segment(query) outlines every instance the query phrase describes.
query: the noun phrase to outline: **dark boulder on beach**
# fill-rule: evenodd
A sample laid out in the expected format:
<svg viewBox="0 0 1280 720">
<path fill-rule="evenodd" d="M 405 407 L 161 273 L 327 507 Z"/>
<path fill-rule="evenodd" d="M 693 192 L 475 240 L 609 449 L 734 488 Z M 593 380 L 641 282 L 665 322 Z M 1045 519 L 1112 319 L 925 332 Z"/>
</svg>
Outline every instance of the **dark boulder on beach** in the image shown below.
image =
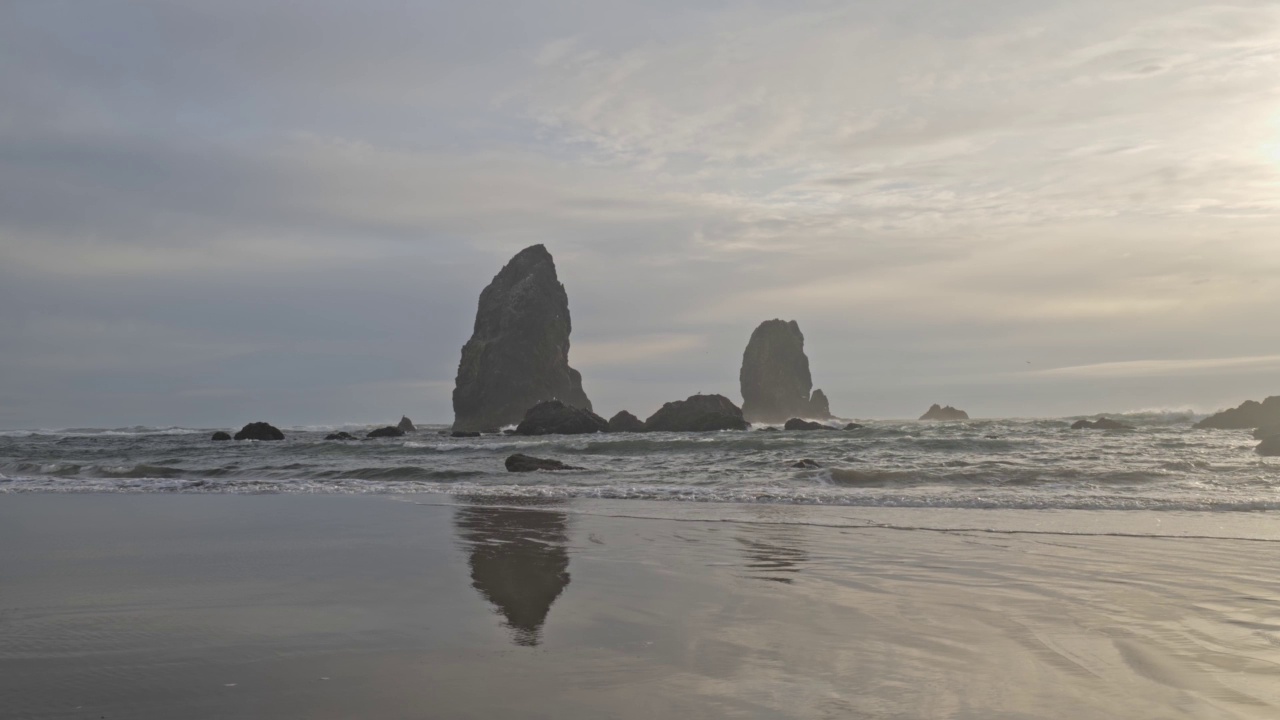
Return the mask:
<svg viewBox="0 0 1280 720">
<path fill-rule="evenodd" d="M 934 403 L 929 409 L 919 420 L 945 421 L 966 420 L 970 419 L 966 412 L 949 405 L 944 407 Z"/>
<path fill-rule="evenodd" d="M 356 440 L 357 438 L 348 432 L 340 431 L 327 435 L 324 439 L 327 441 L 347 441 Z"/>
<path fill-rule="evenodd" d="M 1075 430 L 1084 429 L 1111 430 L 1128 430 L 1133 428 L 1131 426 L 1104 417 L 1092 422 L 1084 419 L 1077 421 L 1071 425 L 1071 429 Z"/>
<path fill-rule="evenodd" d="M 1194 427 L 1198 429 L 1253 429 L 1266 426 L 1280 427 L 1280 396 L 1271 396 L 1260 402 L 1248 400 L 1237 407 L 1219 412 L 1198 422 Z"/>
<path fill-rule="evenodd" d="M 567 295 L 564 286 L 559 282 L 553 258 L 543 245 L 534 245 L 519 252 L 505 265 L 480 295 L 473 334 L 463 347 L 453 395 L 454 419 L 453 430 L 477 431 L 520 423 L 528 409 L 545 400 L 558 400 L 570 406 L 590 411 L 592 406 L 583 389 L 580 374 L 568 365 L 571 325 Z"/>
<path fill-rule="evenodd" d="M 608 422 L 608 432 L 612 433 L 623 432 L 643 432 L 645 428 L 644 422 L 634 415 L 627 411 L 623 410 L 614 415 Z"/>
<path fill-rule="evenodd" d="M 821 423 L 807 421 L 797 418 L 793 418 L 786 421 L 784 429 L 790 431 L 800 431 L 837 430 L 835 427 Z"/>
<path fill-rule="evenodd" d="M 692 396 L 682 401 L 674 401 L 666 403 L 656 412 L 645 421 L 645 431 L 688 432 L 700 432 L 726 430 L 747 430 L 750 424 L 744 420 L 742 410 L 720 394 Z"/>
<path fill-rule="evenodd" d="M 510 472 L 529 472 L 541 470 L 553 471 L 560 470 L 581 470 L 585 468 L 568 465 L 557 460 L 533 457 L 518 453 L 510 456 L 505 460 L 505 467 Z"/>
<path fill-rule="evenodd" d="M 792 468 L 801 469 L 817 469 L 822 467 L 820 464 L 813 460 L 809 459 L 802 459 L 791 465 Z"/>
<path fill-rule="evenodd" d="M 375 438 L 398 437 L 405 435 L 405 432 L 394 426 L 388 426 L 376 429 L 366 434 L 366 438 Z"/>
<path fill-rule="evenodd" d="M 407 416 L 403 416 L 396 427 L 405 433 L 416 432 L 416 428 L 412 421 Z"/>
<path fill-rule="evenodd" d="M 284 434 L 277 428 L 265 422 L 255 422 L 246 425 L 238 432 L 234 436 L 235 440 L 279 441 L 284 439 Z"/>
<path fill-rule="evenodd" d="M 743 417 L 750 422 L 781 422 L 794 417 L 825 419 L 831 417 L 828 400 L 822 390 L 811 390 L 813 385 L 808 359 L 804 352 L 804 337 L 795 321 L 773 319 L 761 323 L 753 332 L 744 353 L 740 374 L 740 388 L 743 399 Z"/>
<path fill-rule="evenodd" d="M 232 440 L 232 436 L 228 433 L 224 431 L 217 431 L 212 435 L 211 440 L 214 441 L 228 441 Z"/>
<path fill-rule="evenodd" d="M 573 434 L 587 434 L 608 431 L 608 422 L 589 410 L 569 406 L 558 400 L 549 400 L 537 404 L 528 410 L 516 429 L 516 434 L 524 435 Z"/>
<path fill-rule="evenodd" d="M 1260 455 L 1268 457 L 1280 456 L 1280 435 L 1274 435 L 1263 439 L 1261 443 L 1256 448 L 1256 452 Z"/>
</svg>

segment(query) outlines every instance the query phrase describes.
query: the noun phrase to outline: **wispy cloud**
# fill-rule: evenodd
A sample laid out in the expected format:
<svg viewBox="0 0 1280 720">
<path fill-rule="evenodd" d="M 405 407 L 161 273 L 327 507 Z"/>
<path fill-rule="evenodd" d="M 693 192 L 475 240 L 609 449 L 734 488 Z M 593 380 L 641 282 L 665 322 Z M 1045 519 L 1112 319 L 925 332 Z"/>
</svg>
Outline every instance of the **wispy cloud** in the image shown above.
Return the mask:
<svg viewBox="0 0 1280 720">
<path fill-rule="evenodd" d="M 1280 369 L 1280 355 L 1263 356 L 1165 360 L 1145 360 L 1110 362 L 1054 368 L 1029 372 L 1029 375 L 1048 377 L 1106 378 L 1161 377 L 1227 373 L 1244 371 L 1248 372 L 1266 369 Z"/>
</svg>

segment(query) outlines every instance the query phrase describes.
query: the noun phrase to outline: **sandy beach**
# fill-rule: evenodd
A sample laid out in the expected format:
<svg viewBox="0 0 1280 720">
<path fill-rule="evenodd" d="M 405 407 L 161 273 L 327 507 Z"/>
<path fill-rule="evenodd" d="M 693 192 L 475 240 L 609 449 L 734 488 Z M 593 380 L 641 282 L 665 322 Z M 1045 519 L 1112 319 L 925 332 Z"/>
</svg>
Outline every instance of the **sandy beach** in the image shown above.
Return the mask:
<svg viewBox="0 0 1280 720">
<path fill-rule="evenodd" d="M 0 690 L 7 718 L 839 718 L 1274 718 L 1280 709 L 1280 560 L 1262 517 L 1241 515 L 1241 528 L 1221 528 L 1219 520 L 1175 515 L 1123 521 L 1143 537 L 1120 535 L 1109 517 L 982 511 L 890 510 L 573 502 L 512 507 L 481 498 L 197 495 L 34 495 L 0 496 Z M 1054 526 L 1096 527 L 1100 534 L 1057 534 Z"/>
</svg>

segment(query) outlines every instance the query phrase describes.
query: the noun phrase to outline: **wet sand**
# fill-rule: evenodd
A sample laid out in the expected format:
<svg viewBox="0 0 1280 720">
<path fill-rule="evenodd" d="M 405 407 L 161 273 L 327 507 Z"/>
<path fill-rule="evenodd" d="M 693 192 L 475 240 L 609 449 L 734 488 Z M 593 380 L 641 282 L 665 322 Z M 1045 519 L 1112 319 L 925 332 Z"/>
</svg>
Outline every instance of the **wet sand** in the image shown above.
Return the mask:
<svg viewBox="0 0 1280 720">
<path fill-rule="evenodd" d="M 258 495 L 37 495 L 0 495 L 0 696 L 4 718 L 800 718 L 1280 718 L 1280 551 L 1273 517 L 1253 514 L 1028 513 L 583 502 L 506 507 L 481 498 Z"/>
</svg>

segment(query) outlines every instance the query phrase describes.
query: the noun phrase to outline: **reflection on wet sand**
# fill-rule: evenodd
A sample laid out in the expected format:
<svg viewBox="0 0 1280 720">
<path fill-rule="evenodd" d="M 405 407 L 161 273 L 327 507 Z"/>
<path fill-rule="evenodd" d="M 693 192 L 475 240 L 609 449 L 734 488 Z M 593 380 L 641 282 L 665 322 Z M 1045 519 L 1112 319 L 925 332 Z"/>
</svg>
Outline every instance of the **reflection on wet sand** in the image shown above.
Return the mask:
<svg viewBox="0 0 1280 720">
<path fill-rule="evenodd" d="M 736 538 L 746 557 L 747 578 L 763 580 L 791 585 L 795 576 L 810 559 L 809 552 L 803 548 L 804 541 L 802 528 L 792 525 L 775 525 L 766 524 L 756 526 L 748 525 L 744 526 L 745 533 Z M 752 514 L 767 522 L 787 517 L 787 513 L 770 510 L 758 511 Z"/>
<path fill-rule="evenodd" d="M 473 587 L 502 614 L 513 633 L 513 643 L 524 646 L 536 646 L 540 640 L 540 632 L 551 606 L 569 583 L 567 543 L 567 515 L 545 508 L 486 507 L 482 504 L 472 504 L 456 508 L 454 520 L 458 535 L 468 553 Z M 469 499 L 473 503 L 483 503 L 482 499 Z"/>
</svg>

